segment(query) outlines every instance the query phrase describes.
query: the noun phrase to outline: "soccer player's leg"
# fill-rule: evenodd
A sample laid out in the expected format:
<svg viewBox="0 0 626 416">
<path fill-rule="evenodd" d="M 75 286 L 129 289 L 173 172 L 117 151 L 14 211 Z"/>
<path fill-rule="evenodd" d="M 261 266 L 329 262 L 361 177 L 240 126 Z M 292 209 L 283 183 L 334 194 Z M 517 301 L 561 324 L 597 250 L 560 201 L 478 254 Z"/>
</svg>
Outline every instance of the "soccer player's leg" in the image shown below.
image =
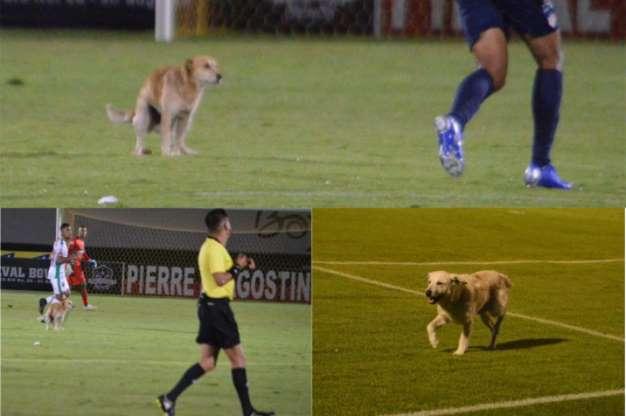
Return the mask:
<svg viewBox="0 0 626 416">
<path fill-rule="evenodd" d="M 173 416 L 175 413 L 175 403 L 179 396 L 190 386 L 194 383 L 206 373 L 214 369 L 216 364 L 217 358 L 219 352 L 218 348 L 208 344 L 200 344 L 200 358 L 199 362 L 189 367 L 177 383 L 168 393 L 158 396 L 157 401 L 164 414 L 168 416 Z"/>
<path fill-rule="evenodd" d="M 570 190 L 572 186 L 569 182 L 562 180 L 551 162 L 550 154 L 552 149 L 558 124 L 563 86 L 561 42 L 560 33 L 557 31 L 541 37 L 527 39 L 527 43 L 538 65 L 535 77 L 532 95 L 532 107 L 534 124 L 533 145 L 531 162 L 525 172 L 525 181 L 528 186 L 537 186 Z"/>
<path fill-rule="evenodd" d="M 199 301 L 197 314 L 199 322 L 199 327 L 196 342 L 199 346 L 200 352 L 200 361 L 188 368 L 180 379 L 170 391 L 157 397 L 157 403 L 166 416 L 173 416 L 175 412 L 176 401 L 183 392 L 206 373 L 214 369 L 216 364 L 221 344 L 219 334 L 214 327 L 215 314 L 203 303 Z"/>
<path fill-rule="evenodd" d="M 478 111 L 481 105 L 491 94 L 504 86 L 508 64 L 506 31 L 507 27 L 500 13 L 491 2 L 479 0 L 458 0 L 466 39 L 480 67 L 464 79 L 459 86 L 450 112 L 446 115 L 437 117 L 435 121 L 438 136 L 439 156 L 442 166 L 452 176 L 460 176 L 464 171 L 463 138 L 463 132 L 466 125 Z"/>
<path fill-rule="evenodd" d="M 270 416 L 274 415 L 274 411 L 261 411 L 257 410 L 252 406 L 249 394 L 246 370 L 246 359 L 242 348 L 240 344 L 234 346 L 229 348 L 225 348 L 224 351 L 228 357 L 231 363 L 231 372 L 232 380 L 241 404 L 243 416 Z"/>
<path fill-rule="evenodd" d="M 524 39 L 537 63 L 537 68 L 532 95 L 532 107 L 534 123 L 533 147 L 531 161 L 525 172 L 524 178 L 527 186 L 538 186 L 550 188 L 571 189 L 571 184 L 561 179 L 551 163 L 550 154 L 559 120 L 559 116 L 563 85 L 561 39 L 554 7 L 550 1 L 537 2 L 536 0 L 508 0 L 503 3 L 503 10 L 511 20 L 513 27 Z"/>
<path fill-rule="evenodd" d="M 88 300 L 88 294 L 86 286 L 87 281 L 84 272 L 80 267 L 76 266 L 68 279 L 70 285 L 75 288 L 80 292 L 84 310 L 94 310 L 97 308 L 90 304 Z"/>
<path fill-rule="evenodd" d="M 44 313 L 47 305 L 49 305 L 56 298 L 60 297 L 62 293 L 62 289 L 60 284 L 60 280 L 55 278 L 57 277 L 54 274 L 49 272 L 48 279 L 52 287 L 53 294 L 45 298 L 39 298 L 38 305 L 39 317 L 37 318 L 41 323 L 45 323 L 45 317 Z"/>
</svg>

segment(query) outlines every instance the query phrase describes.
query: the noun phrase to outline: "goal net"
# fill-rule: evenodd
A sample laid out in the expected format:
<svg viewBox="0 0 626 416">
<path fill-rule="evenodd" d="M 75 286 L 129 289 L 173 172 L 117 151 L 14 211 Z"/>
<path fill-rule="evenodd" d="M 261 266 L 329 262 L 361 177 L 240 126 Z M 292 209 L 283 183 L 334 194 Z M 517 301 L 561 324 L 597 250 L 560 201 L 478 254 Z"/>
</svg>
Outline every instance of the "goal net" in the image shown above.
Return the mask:
<svg viewBox="0 0 626 416">
<path fill-rule="evenodd" d="M 57 215 L 35 225 L 36 215 L 24 216 L 20 210 L 13 210 L 3 222 L 3 277 L 3 287 L 50 290 L 45 278 L 49 262 L 46 258 L 53 241 L 54 231 L 62 221 L 69 223 L 75 232 L 80 226 L 87 227 L 86 251 L 97 263 L 96 267 L 85 264 L 89 292 L 128 295 L 197 297 L 201 290 L 197 261 L 198 250 L 207 236 L 204 220 L 207 209 L 62 209 Z M 310 229 L 310 211 L 298 210 L 227 210 L 234 230 L 226 248 L 231 254 L 244 253 L 253 257 L 258 265 L 255 271 L 246 270 L 239 274 L 236 283 L 236 298 L 246 300 L 310 303 L 311 296 Z M 9 248 L 16 248 L 28 253 L 29 259 L 14 258 L 16 251 Z M 39 230 L 46 230 L 39 236 L 29 237 Z M 32 281 L 25 282 L 29 275 L 33 275 Z M 12 247 L 6 245 L 15 242 Z"/>
<path fill-rule="evenodd" d="M 454 0 L 157 0 L 157 14 L 160 4 L 165 7 L 173 28 L 172 37 L 203 36 L 227 31 L 253 33 L 298 34 L 342 34 L 361 35 L 382 38 L 428 36 L 458 36 L 462 33 L 458 7 Z M 622 0 L 550 0 L 556 11 L 561 31 L 568 35 L 602 37 L 626 39 L 626 3 Z M 159 34 L 163 27 L 157 27 L 157 39 Z"/>
</svg>

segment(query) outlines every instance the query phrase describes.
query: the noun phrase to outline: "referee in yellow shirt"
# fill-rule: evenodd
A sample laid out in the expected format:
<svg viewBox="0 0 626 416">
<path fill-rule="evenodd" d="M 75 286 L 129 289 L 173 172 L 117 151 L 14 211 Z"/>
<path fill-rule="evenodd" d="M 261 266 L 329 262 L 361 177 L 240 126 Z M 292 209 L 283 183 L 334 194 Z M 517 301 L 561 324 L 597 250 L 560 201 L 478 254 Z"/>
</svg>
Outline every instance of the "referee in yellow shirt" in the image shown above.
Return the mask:
<svg viewBox="0 0 626 416">
<path fill-rule="evenodd" d="M 182 392 L 206 373 L 215 368 L 220 349 L 224 350 L 231 363 L 232 380 L 238 395 L 244 416 L 272 416 L 275 412 L 262 412 L 254 409 L 250 401 L 247 383 L 245 355 L 241 346 L 238 328 L 233 312 L 229 304 L 234 297 L 235 281 L 238 274 L 245 268 L 255 269 L 254 259 L 243 254 L 238 255 L 235 264 L 225 247 L 232 233 L 231 225 L 226 211 L 222 209 L 215 209 L 208 212 L 205 221 L 209 234 L 199 252 L 198 261 L 202 285 L 202 293 L 198 302 L 198 310 L 199 328 L 196 340 L 200 348 L 200 361 L 188 369 L 171 391 L 158 397 L 158 404 L 166 416 L 175 416 L 175 402 Z"/>
</svg>

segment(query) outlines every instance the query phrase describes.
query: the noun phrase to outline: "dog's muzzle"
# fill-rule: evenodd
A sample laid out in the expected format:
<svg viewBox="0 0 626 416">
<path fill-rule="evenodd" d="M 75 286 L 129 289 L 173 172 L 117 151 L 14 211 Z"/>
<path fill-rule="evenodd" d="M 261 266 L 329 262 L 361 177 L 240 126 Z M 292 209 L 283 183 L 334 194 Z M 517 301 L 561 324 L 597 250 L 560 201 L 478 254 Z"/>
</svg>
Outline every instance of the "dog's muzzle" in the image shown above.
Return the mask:
<svg viewBox="0 0 626 416">
<path fill-rule="evenodd" d="M 438 301 L 441 296 L 433 296 L 432 292 L 429 288 L 429 290 L 426 290 L 425 295 L 427 297 L 428 301 L 430 304 L 434 304 Z"/>
</svg>

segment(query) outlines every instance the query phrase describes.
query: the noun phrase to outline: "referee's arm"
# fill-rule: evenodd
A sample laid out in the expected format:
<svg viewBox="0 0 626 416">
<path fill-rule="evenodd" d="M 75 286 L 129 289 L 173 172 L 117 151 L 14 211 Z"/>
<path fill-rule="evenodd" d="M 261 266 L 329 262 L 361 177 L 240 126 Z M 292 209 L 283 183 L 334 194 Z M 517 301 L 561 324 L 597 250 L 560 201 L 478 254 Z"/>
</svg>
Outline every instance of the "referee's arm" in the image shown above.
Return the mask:
<svg viewBox="0 0 626 416">
<path fill-rule="evenodd" d="M 217 272 L 212 274 L 215 281 L 218 286 L 222 286 L 229 282 L 229 281 L 235 277 L 235 275 L 234 275 L 229 272 Z"/>
<path fill-rule="evenodd" d="M 213 278 L 218 286 L 223 286 L 231 280 L 236 278 L 240 271 L 246 268 L 255 268 L 255 264 L 253 259 L 244 254 L 238 254 L 235 265 L 225 272 L 216 272 L 212 273 Z"/>
</svg>

